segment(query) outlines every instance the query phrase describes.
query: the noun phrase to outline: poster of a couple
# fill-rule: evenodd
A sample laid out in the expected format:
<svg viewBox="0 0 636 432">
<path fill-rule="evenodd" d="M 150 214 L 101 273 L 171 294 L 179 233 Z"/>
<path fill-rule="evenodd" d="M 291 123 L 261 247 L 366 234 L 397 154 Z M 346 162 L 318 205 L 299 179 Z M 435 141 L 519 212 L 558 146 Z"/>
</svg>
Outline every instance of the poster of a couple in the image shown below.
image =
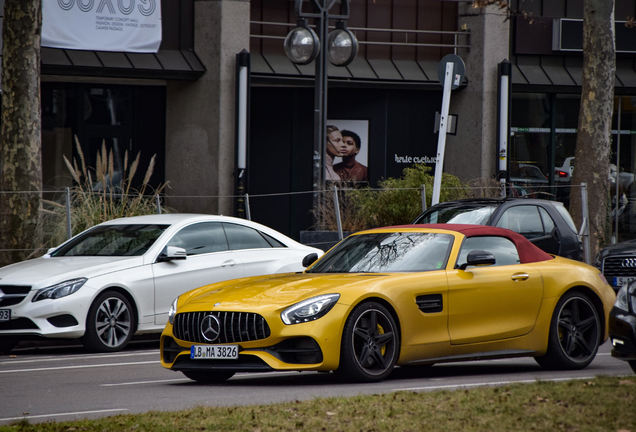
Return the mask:
<svg viewBox="0 0 636 432">
<path fill-rule="evenodd" d="M 356 183 L 368 181 L 368 120 L 328 120 L 326 128 L 326 141 L 325 170 L 324 177 L 326 181 L 339 182 L 351 182 Z"/>
</svg>

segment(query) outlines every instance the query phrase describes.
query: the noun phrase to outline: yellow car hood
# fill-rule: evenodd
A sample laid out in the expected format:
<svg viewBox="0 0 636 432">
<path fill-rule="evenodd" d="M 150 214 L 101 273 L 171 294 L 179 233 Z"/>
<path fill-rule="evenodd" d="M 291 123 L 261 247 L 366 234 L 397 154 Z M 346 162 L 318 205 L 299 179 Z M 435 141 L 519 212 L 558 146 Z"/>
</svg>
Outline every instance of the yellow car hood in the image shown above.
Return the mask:
<svg viewBox="0 0 636 432">
<path fill-rule="evenodd" d="M 372 273 L 364 274 L 319 274 L 290 273 L 284 274 L 252 277 L 221 282 L 196 289 L 183 295 L 180 302 L 188 310 L 207 310 L 214 304 L 225 310 L 255 310 L 265 307 L 269 309 L 288 306 L 308 298 L 327 293 L 338 293 L 362 285 L 368 287 L 376 281 L 389 275 Z"/>
</svg>

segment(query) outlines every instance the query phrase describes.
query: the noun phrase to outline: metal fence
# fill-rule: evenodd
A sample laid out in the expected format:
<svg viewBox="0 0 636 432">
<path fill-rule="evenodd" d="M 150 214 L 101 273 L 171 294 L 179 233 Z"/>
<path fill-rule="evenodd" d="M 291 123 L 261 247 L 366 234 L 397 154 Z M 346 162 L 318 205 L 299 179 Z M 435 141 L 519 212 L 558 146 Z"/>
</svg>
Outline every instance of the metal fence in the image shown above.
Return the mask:
<svg viewBox="0 0 636 432">
<path fill-rule="evenodd" d="M 362 229 L 391 224 L 407 224 L 429 206 L 432 187 L 421 186 L 414 188 L 379 189 L 336 186 L 326 190 L 225 196 L 192 195 L 186 196 L 164 195 L 147 195 L 143 197 L 149 204 L 145 213 L 179 212 L 180 208 L 170 205 L 176 202 L 188 202 L 191 209 L 193 201 L 200 203 L 206 200 L 230 199 L 234 201 L 236 216 L 262 221 L 257 211 L 265 206 L 277 208 L 281 200 L 289 202 L 290 207 L 300 200 L 311 207 L 313 222 L 301 228 L 304 232 L 319 231 L 330 231 L 333 237 L 330 244 L 340 240 L 348 233 Z M 37 194 L 41 197 L 43 210 L 42 227 L 46 233 L 45 242 L 41 247 L 32 249 L 8 249 L 2 247 L 4 242 L 0 242 L 0 253 L 16 251 L 31 253 L 34 257 L 70 237 L 79 230 L 73 221 L 77 219 L 77 212 L 86 210 L 73 204 L 75 198 L 73 188 L 53 191 L 40 191 L 0 192 L 0 194 Z M 513 184 L 506 192 L 508 196 L 550 199 L 568 203 L 571 186 L 540 186 L 531 188 Z M 441 201 L 463 198 L 495 198 L 505 195 L 500 185 L 486 184 L 460 188 L 442 188 Z M 583 222 L 579 230 L 584 247 L 585 261 L 590 263 L 587 189 L 585 184 L 573 186 L 581 191 Z M 359 202 L 361 193 L 367 194 L 366 203 L 373 202 L 377 214 L 360 216 L 361 209 L 350 205 L 357 194 Z M 310 237 L 296 238 L 304 243 L 320 247 L 325 245 Z M 122 195 L 110 193 L 110 199 L 116 199 Z M 369 212 L 367 206 L 363 211 Z"/>
</svg>

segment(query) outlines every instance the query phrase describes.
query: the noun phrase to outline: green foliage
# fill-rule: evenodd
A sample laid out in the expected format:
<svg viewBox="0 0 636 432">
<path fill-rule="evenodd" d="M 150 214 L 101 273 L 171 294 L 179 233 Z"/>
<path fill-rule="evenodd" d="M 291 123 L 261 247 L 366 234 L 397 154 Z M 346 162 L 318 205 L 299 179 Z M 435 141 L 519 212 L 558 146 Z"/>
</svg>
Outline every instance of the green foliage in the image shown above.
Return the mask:
<svg viewBox="0 0 636 432">
<path fill-rule="evenodd" d="M 359 209 L 362 215 L 366 215 L 365 224 L 370 227 L 405 224 L 409 223 L 422 211 L 421 188 L 424 184 L 426 191 L 426 200 L 428 204 L 432 199 L 434 176 L 430 174 L 431 168 L 422 164 L 404 168 L 402 178 L 388 178 L 379 182 L 380 190 L 363 189 L 354 191 L 352 199 Z M 440 202 L 467 197 L 469 190 L 455 175 L 443 173 L 440 194 Z"/>
<path fill-rule="evenodd" d="M 344 231 L 354 231 L 381 226 L 397 225 L 410 223 L 422 210 L 421 189 L 424 184 L 426 191 L 426 200 L 429 205 L 432 197 L 434 177 L 430 172 L 431 168 L 425 165 L 421 164 L 405 168 L 400 178 L 388 178 L 380 181 L 378 189 L 367 188 L 351 189 L 344 189 L 340 195 L 341 217 Z M 471 196 L 471 189 L 454 175 L 443 173 L 440 194 L 440 202 L 464 198 Z M 336 225 L 334 207 L 330 196 L 322 200 L 318 209 L 314 214 L 321 223 L 319 225 L 325 229 L 335 229 Z"/>
<path fill-rule="evenodd" d="M 72 164 L 64 155 L 64 161 L 75 183 L 71 188 L 71 217 L 72 233 L 76 234 L 96 224 L 115 218 L 156 213 L 156 195 L 162 192 L 167 185 L 162 183 L 157 189 L 153 189 L 149 184 L 155 165 L 155 155 L 151 158 L 139 189 L 132 188 L 133 180 L 139 168 L 140 154 L 130 163 L 127 150 L 124 157 L 121 175 L 115 171 L 112 149 L 108 152 L 104 143 L 97 155 L 96 164 L 94 168 L 86 166 L 85 159 L 77 138 L 75 138 L 79 161 L 74 158 Z M 46 224 L 54 227 L 48 234 L 46 243 L 50 246 L 55 246 L 66 239 L 66 214 L 65 205 L 55 201 L 45 201 L 49 208 L 46 214 Z"/>
</svg>

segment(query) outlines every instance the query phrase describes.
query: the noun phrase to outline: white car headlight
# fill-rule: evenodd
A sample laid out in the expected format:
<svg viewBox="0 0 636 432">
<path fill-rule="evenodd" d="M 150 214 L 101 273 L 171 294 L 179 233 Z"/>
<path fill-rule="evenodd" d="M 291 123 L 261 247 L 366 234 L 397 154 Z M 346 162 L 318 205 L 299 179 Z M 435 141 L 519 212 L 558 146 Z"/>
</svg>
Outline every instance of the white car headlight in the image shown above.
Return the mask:
<svg viewBox="0 0 636 432">
<path fill-rule="evenodd" d="M 177 312 L 177 310 L 178 296 L 172 303 L 169 309 L 168 316 L 168 320 L 170 324 L 174 324 L 174 318 Z"/>
<path fill-rule="evenodd" d="M 40 289 L 35 295 L 32 300 L 34 302 L 47 299 L 56 299 L 64 297 L 74 293 L 82 287 L 87 280 L 86 278 L 78 278 L 62 282 L 52 286 Z"/>
<path fill-rule="evenodd" d="M 281 314 L 281 318 L 284 323 L 288 325 L 301 323 L 315 320 L 323 316 L 335 305 L 341 294 L 327 294 L 308 299 L 291 306 L 283 311 Z"/>
<path fill-rule="evenodd" d="M 614 306 L 619 309 L 626 311 L 630 311 L 630 301 L 631 303 L 632 311 L 636 311 L 636 285 L 629 284 L 621 287 L 617 294 L 616 300 Z"/>
</svg>

